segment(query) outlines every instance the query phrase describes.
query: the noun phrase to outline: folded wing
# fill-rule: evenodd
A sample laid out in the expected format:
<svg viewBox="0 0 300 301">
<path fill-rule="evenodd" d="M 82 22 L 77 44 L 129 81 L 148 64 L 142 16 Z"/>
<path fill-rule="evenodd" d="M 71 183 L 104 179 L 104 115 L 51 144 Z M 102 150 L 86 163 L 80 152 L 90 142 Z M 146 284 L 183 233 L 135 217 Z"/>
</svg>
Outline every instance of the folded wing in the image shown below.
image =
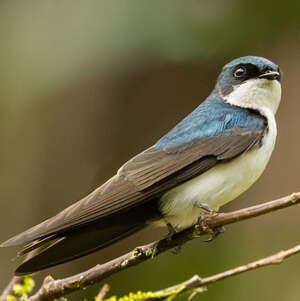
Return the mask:
<svg viewBox="0 0 300 301">
<path fill-rule="evenodd" d="M 136 156 L 121 167 L 116 175 L 86 197 L 67 208 L 55 216 L 4 242 L 1 246 L 7 246 L 23 244 L 37 240 L 53 235 L 56 237 L 61 236 L 74 229 L 85 226 L 91 223 L 98 222 L 108 217 L 125 212 L 133 208 L 160 197 L 163 193 L 177 185 L 204 172 L 215 165 L 224 160 L 229 160 L 250 149 L 259 142 L 263 135 L 264 129 L 252 131 L 245 131 L 238 129 L 233 129 L 231 132 L 211 137 L 196 140 L 186 148 L 177 151 L 175 147 L 167 149 L 162 149 L 154 147 L 148 149 Z"/>
</svg>

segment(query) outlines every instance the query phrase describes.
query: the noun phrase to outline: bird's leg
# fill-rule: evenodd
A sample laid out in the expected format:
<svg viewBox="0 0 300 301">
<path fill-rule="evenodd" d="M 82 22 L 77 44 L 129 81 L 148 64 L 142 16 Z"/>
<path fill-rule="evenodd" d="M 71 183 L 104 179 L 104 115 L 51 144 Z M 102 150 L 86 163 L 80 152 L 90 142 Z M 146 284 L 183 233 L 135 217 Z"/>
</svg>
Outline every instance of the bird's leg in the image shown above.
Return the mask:
<svg viewBox="0 0 300 301">
<path fill-rule="evenodd" d="M 166 237 L 167 239 L 171 240 L 173 235 L 177 233 L 177 232 L 171 223 L 167 222 L 166 225 L 168 229 L 168 233 Z"/>
<path fill-rule="evenodd" d="M 169 232 L 168 233 L 166 237 L 169 240 L 171 240 L 173 235 L 177 233 L 176 229 L 175 229 L 171 223 L 167 222 L 166 225 L 168 229 Z M 180 253 L 182 248 L 182 247 L 183 246 L 179 245 L 175 247 L 171 252 L 176 255 Z"/>
<path fill-rule="evenodd" d="M 200 229 L 208 233 L 211 236 L 204 242 L 210 242 L 214 240 L 218 235 L 226 231 L 224 226 L 222 226 L 214 228 L 213 229 L 208 226 L 206 222 L 206 218 L 210 216 L 216 215 L 218 212 L 208 207 L 206 204 L 202 203 L 196 206 L 199 208 L 200 208 L 205 211 L 199 215 L 197 223 L 200 227 Z"/>
</svg>

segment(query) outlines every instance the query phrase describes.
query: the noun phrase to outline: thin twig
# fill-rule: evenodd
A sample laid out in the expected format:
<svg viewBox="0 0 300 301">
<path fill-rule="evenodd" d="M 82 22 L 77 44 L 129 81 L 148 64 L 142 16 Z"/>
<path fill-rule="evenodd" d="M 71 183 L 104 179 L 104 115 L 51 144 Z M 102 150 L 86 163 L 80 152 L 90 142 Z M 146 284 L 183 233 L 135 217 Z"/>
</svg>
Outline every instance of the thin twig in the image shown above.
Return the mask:
<svg viewBox="0 0 300 301">
<path fill-rule="evenodd" d="M 124 255 L 103 264 L 94 267 L 84 272 L 63 279 L 55 280 L 49 276 L 45 279 L 43 284 L 36 294 L 30 297 L 28 301 L 38 301 L 51 300 L 63 296 L 87 286 L 99 282 L 120 271 L 136 265 L 175 247 L 206 233 L 205 229 L 201 228 L 196 225 L 173 235 L 171 240 L 168 238 L 163 239 L 138 248 Z M 300 192 L 298 192 L 276 200 L 250 207 L 227 213 L 221 213 L 210 216 L 205 220 L 207 227 L 211 229 L 230 224 L 281 209 L 300 203 Z"/>
<path fill-rule="evenodd" d="M 18 276 L 14 276 L 3 291 L 0 297 L 0 301 L 6 301 L 8 295 L 13 295 L 13 289 L 14 285 L 22 282 L 23 278 L 24 277 Z"/>
<path fill-rule="evenodd" d="M 7 296 L 12 295 L 14 295 L 14 293 L 13 289 L 15 284 L 21 284 L 23 282 L 23 278 L 25 277 L 19 276 L 13 276 L 9 283 L 8 284 L 5 288 L 0 296 L 0 301 L 5 301 L 7 300 Z M 28 259 L 29 255 L 26 255 L 23 261 L 26 261 Z"/>
<path fill-rule="evenodd" d="M 105 283 L 100 290 L 97 296 L 98 301 L 99 300 L 103 300 L 106 295 L 109 291 L 110 290 L 110 286 L 109 285 Z"/>
<path fill-rule="evenodd" d="M 202 278 L 197 275 L 194 276 L 188 280 L 181 283 L 165 289 L 156 292 L 154 293 L 159 295 L 171 291 L 175 291 L 179 289 L 184 287 L 184 289 L 180 291 L 180 294 L 184 293 L 188 291 L 192 291 L 196 289 L 233 276 L 256 269 L 270 265 L 279 264 L 284 260 L 289 257 L 300 253 L 300 245 L 295 246 L 295 247 L 285 250 L 279 252 L 272 255 L 244 265 L 239 266 L 235 268 L 213 275 L 208 277 Z"/>
</svg>

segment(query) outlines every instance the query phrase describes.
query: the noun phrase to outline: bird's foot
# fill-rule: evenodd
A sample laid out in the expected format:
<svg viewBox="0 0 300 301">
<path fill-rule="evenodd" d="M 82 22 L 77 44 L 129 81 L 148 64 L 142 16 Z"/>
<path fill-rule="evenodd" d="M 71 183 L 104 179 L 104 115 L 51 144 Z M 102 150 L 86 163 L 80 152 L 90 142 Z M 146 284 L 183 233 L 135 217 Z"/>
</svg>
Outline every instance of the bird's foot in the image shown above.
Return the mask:
<svg viewBox="0 0 300 301">
<path fill-rule="evenodd" d="M 166 237 L 168 240 L 172 240 L 173 235 L 177 233 L 176 229 L 173 227 L 171 223 L 166 223 L 166 225 L 168 229 L 168 233 Z"/>
<path fill-rule="evenodd" d="M 220 235 L 220 234 L 225 232 L 225 227 L 223 226 L 212 228 L 208 225 L 206 221 L 208 217 L 210 217 L 216 214 L 217 214 L 217 212 L 213 210 L 210 210 L 210 213 L 202 214 L 200 214 L 200 216 L 198 218 L 197 224 L 201 231 L 203 231 L 209 234 L 209 238 L 206 240 L 203 241 L 206 242 L 210 242 L 212 241 Z"/>
<path fill-rule="evenodd" d="M 213 215 L 219 213 L 215 210 L 210 208 L 207 204 L 203 203 L 199 203 L 201 204 L 197 204 L 197 207 L 203 210 L 205 214 L 206 213 L 208 215 Z"/>
<path fill-rule="evenodd" d="M 210 235 L 208 239 L 204 240 L 204 242 L 210 242 L 216 239 L 220 234 L 225 232 L 226 230 L 227 229 L 223 226 L 219 226 L 221 227 L 217 227 L 213 229 L 211 228 L 210 227 L 208 232 L 209 234 Z"/>
</svg>

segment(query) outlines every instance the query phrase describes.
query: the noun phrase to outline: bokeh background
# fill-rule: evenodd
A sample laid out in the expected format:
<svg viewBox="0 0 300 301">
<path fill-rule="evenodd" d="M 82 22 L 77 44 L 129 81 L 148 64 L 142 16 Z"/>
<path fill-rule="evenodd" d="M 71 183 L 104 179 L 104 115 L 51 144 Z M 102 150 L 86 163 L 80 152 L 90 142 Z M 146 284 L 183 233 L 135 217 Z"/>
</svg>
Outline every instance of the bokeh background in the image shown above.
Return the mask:
<svg viewBox="0 0 300 301">
<path fill-rule="evenodd" d="M 300 68 L 299 1 L 242 1 L 238 0 L 192 1 L 144 1 L 140 0 L 106 1 L 13 1 L 3 0 L 0 4 L 0 172 L 0 237 L 1 241 L 42 221 L 84 196 L 115 173 L 122 163 L 152 144 L 199 104 L 213 88 L 216 77 L 222 66 L 233 58 L 249 54 L 264 56 L 279 64 L 283 73 L 283 99 L 277 115 L 279 131 L 276 149 L 268 166 L 262 177 L 249 191 L 221 210 L 228 211 L 276 198 L 299 190 L 299 137 L 300 119 L 299 82 Z M 139 266 L 115 275 L 106 281 L 112 286 L 111 294 L 123 295 L 130 291 L 159 289 L 180 282 L 196 274 L 207 276 L 259 258 L 299 243 L 300 210 L 297 206 L 292 208 L 230 226 L 225 234 L 212 243 L 206 244 L 200 239 L 185 245 L 180 256 L 167 253 Z M 194 300 L 299 300 L 300 256 L 286 260 L 283 264 L 248 273 L 211 285 L 205 293 L 197 295 Z M 50 272 L 55 278 L 71 275 L 125 252 L 137 245 L 162 236 L 162 232 L 149 229 L 108 249 L 36 275 L 37 283 Z M 12 260 L 17 249 L 0 249 L 0 287 L 5 287 L 18 263 Z M 70 296 L 71 300 L 91 299 L 99 289 L 98 285 Z"/>
</svg>

